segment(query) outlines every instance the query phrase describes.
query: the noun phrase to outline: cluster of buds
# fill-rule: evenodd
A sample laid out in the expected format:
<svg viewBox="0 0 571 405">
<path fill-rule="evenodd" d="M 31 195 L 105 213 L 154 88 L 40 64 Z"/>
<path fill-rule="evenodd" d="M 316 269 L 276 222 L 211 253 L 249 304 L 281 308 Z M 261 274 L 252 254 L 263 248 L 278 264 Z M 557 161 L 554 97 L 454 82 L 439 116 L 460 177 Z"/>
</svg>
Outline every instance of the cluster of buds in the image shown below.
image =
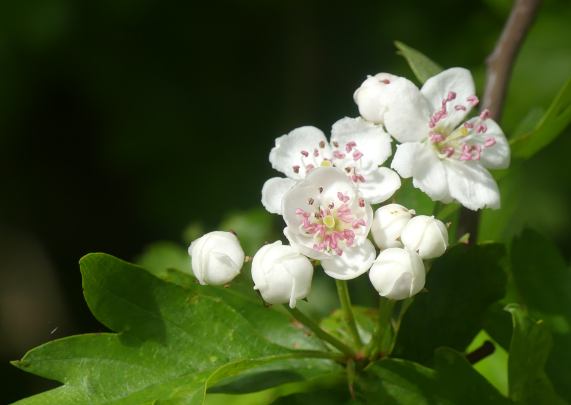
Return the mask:
<svg viewBox="0 0 571 405">
<path fill-rule="evenodd" d="M 438 258 L 444 253 L 448 245 L 448 234 L 446 226 L 440 221 L 432 216 L 419 215 L 414 217 L 415 212 L 397 204 L 387 204 L 376 211 L 371 231 L 375 242 L 381 251 L 369 273 L 370 280 L 381 296 L 392 299 L 399 300 L 411 297 L 421 291 L 425 284 L 425 278 L 426 272 L 423 260 Z"/>
</svg>

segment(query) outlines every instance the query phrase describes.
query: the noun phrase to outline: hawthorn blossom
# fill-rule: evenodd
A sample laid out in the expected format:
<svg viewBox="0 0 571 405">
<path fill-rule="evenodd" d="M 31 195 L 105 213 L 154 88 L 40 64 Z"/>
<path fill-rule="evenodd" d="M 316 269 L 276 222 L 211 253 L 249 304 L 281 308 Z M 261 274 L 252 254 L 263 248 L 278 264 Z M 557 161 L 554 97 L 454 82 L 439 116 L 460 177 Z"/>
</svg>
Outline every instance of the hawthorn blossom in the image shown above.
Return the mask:
<svg viewBox="0 0 571 405">
<path fill-rule="evenodd" d="M 422 290 L 425 284 L 426 271 L 421 258 L 416 252 L 400 248 L 388 248 L 381 252 L 373 265 L 369 273 L 369 277 L 374 287 L 381 296 L 395 300 L 402 300 L 413 296 Z"/>
<path fill-rule="evenodd" d="M 214 231 L 208 233 L 193 241 L 189 247 L 188 252 L 191 257 L 191 266 L 194 274 L 201 285 L 221 285 L 226 284 L 233 280 L 239 273 L 244 263 L 245 255 L 236 236 L 232 232 Z"/>
<path fill-rule="evenodd" d="M 270 213 L 282 214 L 282 200 L 285 193 L 298 181 L 302 180 L 316 168 L 333 166 L 342 170 L 345 174 L 358 188 L 362 198 L 371 203 L 379 203 L 389 199 L 400 186 L 400 178 L 393 170 L 381 166 L 391 154 L 391 138 L 381 127 L 360 118 L 346 118 L 336 121 L 331 130 L 331 142 L 329 143 L 321 130 L 311 126 L 300 127 L 276 139 L 274 148 L 271 150 L 269 158 L 273 168 L 285 174 L 287 178 L 275 177 L 267 180 L 262 189 L 262 204 Z"/>
<path fill-rule="evenodd" d="M 305 298 L 309 295 L 313 273 L 313 267 L 309 259 L 302 255 L 296 250 L 290 246 L 282 244 L 281 240 L 261 247 L 253 257 L 251 272 L 254 283 L 254 289 L 259 291 L 263 299 L 270 304 L 282 304 L 289 303 L 290 308 L 295 308 L 297 300 Z"/>
<path fill-rule="evenodd" d="M 406 249 L 417 252 L 422 259 L 433 259 L 442 256 L 445 252 L 448 246 L 448 232 L 445 224 L 432 216 L 420 215 L 410 219 L 402 231 L 401 236 L 401 241 Z"/>
<path fill-rule="evenodd" d="M 489 118 L 490 112 L 486 109 L 478 116 L 464 120 L 472 108 L 478 104 L 473 80 L 469 71 L 462 68 L 451 68 L 427 80 L 420 90 L 411 82 L 404 78 L 397 78 L 390 89 L 379 94 L 377 102 L 383 112 L 382 117 L 386 130 L 400 142 L 391 165 L 403 178 L 413 178 L 413 185 L 429 195 L 433 200 L 447 202 L 456 201 L 473 211 L 485 207 L 500 208 L 500 198 L 497 184 L 487 169 L 501 169 L 509 166 L 510 158 L 509 146 L 501 129 L 495 121 Z"/>
<path fill-rule="evenodd" d="M 346 280 L 355 278 L 368 270 L 375 259 L 375 248 L 367 238 L 373 219 L 373 212 L 370 206 L 361 195 L 357 185 L 346 175 L 345 171 L 337 167 L 316 167 L 302 180 L 296 183 L 283 197 L 283 215 L 286 225 L 284 233 L 291 245 L 304 255 L 320 261 L 325 273 L 334 278 Z"/>
</svg>

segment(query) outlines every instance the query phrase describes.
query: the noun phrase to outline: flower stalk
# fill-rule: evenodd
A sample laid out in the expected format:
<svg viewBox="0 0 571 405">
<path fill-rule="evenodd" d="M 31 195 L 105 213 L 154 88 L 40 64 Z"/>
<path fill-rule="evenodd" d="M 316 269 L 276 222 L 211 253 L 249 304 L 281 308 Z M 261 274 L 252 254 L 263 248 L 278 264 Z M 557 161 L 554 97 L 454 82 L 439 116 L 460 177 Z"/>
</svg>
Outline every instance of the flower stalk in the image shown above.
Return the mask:
<svg viewBox="0 0 571 405">
<path fill-rule="evenodd" d="M 356 348 L 359 349 L 363 346 L 357 327 L 354 315 L 352 309 L 348 287 L 347 282 L 343 280 L 336 280 L 336 285 L 339 298 L 341 306 L 346 322 L 355 344 Z"/>
<path fill-rule="evenodd" d="M 291 308 L 287 306 L 284 306 L 293 317 L 313 332 L 318 337 L 337 349 L 344 354 L 349 357 L 354 357 L 355 354 L 352 348 L 351 348 L 335 337 L 331 335 L 325 331 L 314 321 L 308 317 L 296 308 Z"/>
</svg>

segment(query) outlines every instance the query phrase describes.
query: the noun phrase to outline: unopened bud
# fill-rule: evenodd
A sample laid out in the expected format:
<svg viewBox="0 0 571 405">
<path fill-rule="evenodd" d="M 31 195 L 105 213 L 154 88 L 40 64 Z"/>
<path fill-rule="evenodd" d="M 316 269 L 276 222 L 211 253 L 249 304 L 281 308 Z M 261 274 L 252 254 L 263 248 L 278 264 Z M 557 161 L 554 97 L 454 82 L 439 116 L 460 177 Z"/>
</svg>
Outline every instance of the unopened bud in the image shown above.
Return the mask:
<svg viewBox="0 0 571 405">
<path fill-rule="evenodd" d="M 380 73 L 374 76 L 368 77 L 354 93 L 354 101 L 358 106 L 360 114 L 366 120 L 376 123 L 384 123 L 384 115 L 388 107 L 388 103 L 391 99 L 390 93 L 392 82 L 399 77 L 386 73 Z"/>
<path fill-rule="evenodd" d="M 252 264 L 251 272 L 254 283 L 254 289 L 258 290 L 265 301 L 270 304 L 283 304 L 288 303 L 291 308 L 295 308 L 296 300 L 306 298 L 310 291 L 313 273 L 313 267 L 309 259 L 301 254 L 289 245 L 282 245 L 282 241 L 277 241 L 273 243 L 263 246 L 254 256 Z"/>
<path fill-rule="evenodd" d="M 404 228 L 401 235 L 401 240 L 405 247 L 410 250 L 416 251 L 422 259 L 432 259 L 441 256 L 445 251 L 448 245 L 448 232 L 444 223 L 432 216 L 419 215 L 411 219 Z"/>
<path fill-rule="evenodd" d="M 191 264 L 194 275 L 202 285 L 223 285 L 228 283 L 238 275 L 244 262 L 245 255 L 236 236 L 232 232 L 214 231 L 204 235 L 191 243 L 188 251 L 191 256 Z"/>
<path fill-rule="evenodd" d="M 374 288 L 378 291 L 380 296 L 396 300 L 402 300 L 413 296 L 422 290 L 425 284 L 425 270 L 423 262 L 419 255 L 412 251 L 400 248 L 388 248 L 380 253 L 369 272 L 369 276 Z"/>
<path fill-rule="evenodd" d="M 377 209 L 375 213 L 371 229 L 374 240 L 379 249 L 384 249 L 392 247 L 402 247 L 403 245 L 400 240 L 400 237 L 403 229 L 415 213 L 413 210 L 409 210 L 403 206 L 398 204 L 388 204 Z"/>
</svg>

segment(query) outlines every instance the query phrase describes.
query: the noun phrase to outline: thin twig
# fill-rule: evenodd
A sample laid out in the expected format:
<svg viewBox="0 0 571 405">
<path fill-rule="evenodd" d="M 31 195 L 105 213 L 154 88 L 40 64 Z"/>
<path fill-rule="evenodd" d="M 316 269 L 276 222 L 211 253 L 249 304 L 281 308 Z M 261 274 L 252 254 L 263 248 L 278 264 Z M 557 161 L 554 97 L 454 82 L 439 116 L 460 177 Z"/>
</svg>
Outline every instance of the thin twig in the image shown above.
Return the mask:
<svg viewBox="0 0 571 405">
<path fill-rule="evenodd" d="M 496 121 L 500 119 L 511 74 L 519 49 L 537 13 L 541 0 L 515 0 L 509 17 L 493 51 L 486 60 L 486 82 L 481 109 L 490 109 L 490 117 Z M 470 236 L 469 244 L 477 243 L 477 235 L 479 219 L 479 211 L 472 211 L 462 207 L 460 214 L 457 234 L 462 235 L 469 232 Z"/>
</svg>

